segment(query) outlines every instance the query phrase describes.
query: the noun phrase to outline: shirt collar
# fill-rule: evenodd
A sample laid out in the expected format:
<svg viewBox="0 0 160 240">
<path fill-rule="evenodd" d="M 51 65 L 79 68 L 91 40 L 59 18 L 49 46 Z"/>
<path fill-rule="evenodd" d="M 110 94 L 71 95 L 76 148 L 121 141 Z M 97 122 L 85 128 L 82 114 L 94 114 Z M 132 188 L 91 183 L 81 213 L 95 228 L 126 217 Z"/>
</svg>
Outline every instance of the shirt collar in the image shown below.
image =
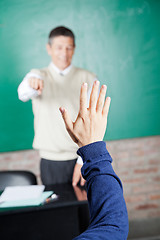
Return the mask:
<svg viewBox="0 0 160 240">
<path fill-rule="evenodd" d="M 68 67 L 63 70 L 61 70 L 58 68 L 57 67 L 52 61 L 51 64 L 51 65 L 55 71 L 61 75 L 65 75 L 68 74 L 72 67 L 72 64 L 68 66 Z"/>
</svg>

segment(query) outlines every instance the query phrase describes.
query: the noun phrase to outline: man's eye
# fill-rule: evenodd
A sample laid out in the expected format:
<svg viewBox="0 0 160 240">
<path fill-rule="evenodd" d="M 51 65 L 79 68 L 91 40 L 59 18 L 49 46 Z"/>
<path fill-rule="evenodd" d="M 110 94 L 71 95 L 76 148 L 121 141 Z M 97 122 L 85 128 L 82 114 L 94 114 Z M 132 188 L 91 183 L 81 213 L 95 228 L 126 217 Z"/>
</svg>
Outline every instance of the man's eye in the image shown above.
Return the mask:
<svg viewBox="0 0 160 240">
<path fill-rule="evenodd" d="M 73 50 L 73 49 L 72 45 L 71 47 L 66 48 L 69 50 Z"/>
</svg>

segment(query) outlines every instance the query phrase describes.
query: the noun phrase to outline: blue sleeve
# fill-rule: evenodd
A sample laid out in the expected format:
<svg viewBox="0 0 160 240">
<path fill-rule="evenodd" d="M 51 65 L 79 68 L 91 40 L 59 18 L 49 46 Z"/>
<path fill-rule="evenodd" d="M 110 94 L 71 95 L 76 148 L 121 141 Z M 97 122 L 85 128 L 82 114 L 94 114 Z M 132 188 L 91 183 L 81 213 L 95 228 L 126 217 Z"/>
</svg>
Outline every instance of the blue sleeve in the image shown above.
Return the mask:
<svg viewBox="0 0 160 240">
<path fill-rule="evenodd" d="M 90 224 L 87 230 L 79 236 L 74 239 L 76 240 L 87 240 L 91 239 L 98 240 L 112 240 L 110 239 L 119 240 L 123 240 L 127 239 L 128 233 L 128 216 L 125 201 L 123 195 L 123 190 L 121 181 L 115 173 L 111 165 L 112 159 L 106 148 L 106 143 L 102 141 L 100 142 L 96 142 L 85 146 L 79 149 L 77 153 L 82 157 L 84 163 L 82 169 L 82 176 L 86 179 L 87 183 L 87 194 L 89 206 L 90 214 Z"/>
</svg>

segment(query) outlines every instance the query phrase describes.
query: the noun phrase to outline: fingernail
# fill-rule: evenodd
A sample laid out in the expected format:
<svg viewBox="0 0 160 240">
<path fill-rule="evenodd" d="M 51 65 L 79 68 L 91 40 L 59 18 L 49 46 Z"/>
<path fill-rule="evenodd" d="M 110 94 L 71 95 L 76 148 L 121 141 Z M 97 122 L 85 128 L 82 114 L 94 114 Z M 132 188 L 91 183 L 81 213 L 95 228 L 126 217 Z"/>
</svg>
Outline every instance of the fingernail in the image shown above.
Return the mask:
<svg viewBox="0 0 160 240">
<path fill-rule="evenodd" d="M 100 82 L 97 80 L 95 82 L 96 85 L 99 85 Z"/>
<path fill-rule="evenodd" d="M 58 109 L 62 112 L 60 113 L 63 113 L 65 112 L 65 109 L 61 107 L 61 108 Z"/>
<path fill-rule="evenodd" d="M 83 86 L 86 87 L 87 87 L 87 83 L 83 83 Z"/>
</svg>

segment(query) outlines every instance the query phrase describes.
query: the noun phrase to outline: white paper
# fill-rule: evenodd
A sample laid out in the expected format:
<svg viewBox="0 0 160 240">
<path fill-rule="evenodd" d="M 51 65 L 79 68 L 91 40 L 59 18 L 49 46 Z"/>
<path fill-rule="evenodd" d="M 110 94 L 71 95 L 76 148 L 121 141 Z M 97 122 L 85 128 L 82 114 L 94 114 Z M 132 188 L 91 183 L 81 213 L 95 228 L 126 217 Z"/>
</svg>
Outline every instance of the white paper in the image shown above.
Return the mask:
<svg viewBox="0 0 160 240">
<path fill-rule="evenodd" d="M 24 207 L 33 206 L 39 206 L 39 205 L 44 203 L 47 198 L 54 192 L 52 191 L 46 191 L 44 192 L 43 192 L 39 198 L 32 199 L 22 200 L 2 202 L 0 205 L 0 210 L 6 208 Z"/>
<path fill-rule="evenodd" d="M 3 193 L 1 194 L 0 199 L 0 203 L 2 202 L 15 201 L 20 200 L 35 199 L 41 196 L 41 195 L 44 190 L 45 186 L 43 185 L 31 185 L 27 186 L 20 186 L 6 187 Z"/>
</svg>

